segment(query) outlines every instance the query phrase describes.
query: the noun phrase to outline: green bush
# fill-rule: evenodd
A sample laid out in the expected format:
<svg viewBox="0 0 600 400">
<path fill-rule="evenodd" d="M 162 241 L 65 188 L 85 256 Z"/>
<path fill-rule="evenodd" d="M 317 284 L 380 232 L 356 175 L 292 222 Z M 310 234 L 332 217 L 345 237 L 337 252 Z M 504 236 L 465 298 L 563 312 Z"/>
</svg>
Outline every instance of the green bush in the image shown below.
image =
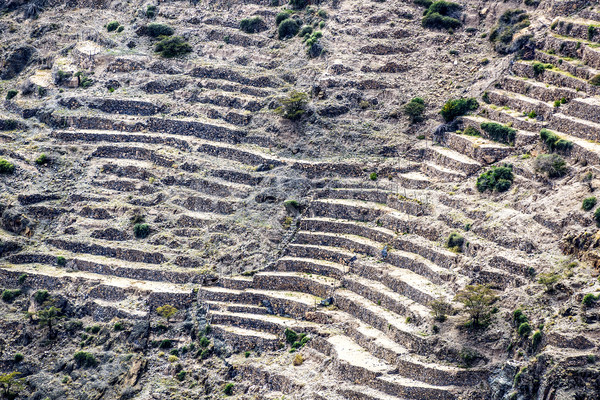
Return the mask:
<svg viewBox="0 0 600 400">
<path fill-rule="evenodd" d="M 149 235 L 150 231 L 149 225 L 144 223 L 140 224 L 135 224 L 134 227 L 134 233 L 136 237 L 141 239 L 145 238 Z"/>
<path fill-rule="evenodd" d="M 289 5 L 294 9 L 299 10 L 303 9 L 308 5 L 309 1 L 310 0 L 290 0 Z"/>
<path fill-rule="evenodd" d="M 93 84 L 93 80 L 87 76 L 89 75 L 82 71 L 78 71 L 74 76 L 78 78 L 78 86 L 83 88 L 87 88 L 91 86 Z"/>
<path fill-rule="evenodd" d="M 308 102 L 308 95 L 305 93 L 296 91 L 292 91 L 287 98 L 281 100 L 281 106 L 275 109 L 275 112 L 285 118 L 292 120 L 298 120 L 306 111 L 306 105 Z"/>
<path fill-rule="evenodd" d="M 20 363 L 24 358 L 23 354 L 19 353 L 16 353 L 14 356 L 14 360 L 16 363 Z"/>
<path fill-rule="evenodd" d="M 515 323 L 517 326 L 521 325 L 521 324 L 529 321 L 527 317 L 523 312 L 521 309 L 517 309 L 513 311 L 513 319 Z"/>
<path fill-rule="evenodd" d="M 469 98 L 467 99 L 462 98 L 458 99 L 452 99 L 447 101 L 441 109 L 440 113 L 446 122 L 451 122 L 457 117 L 464 115 L 469 112 L 476 110 L 479 106 L 479 104 L 475 98 Z"/>
<path fill-rule="evenodd" d="M 0 158 L 0 174 L 10 174 L 14 172 L 15 168 L 15 166 L 11 163 L 4 159 Z"/>
<path fill-rule="evenodd" d="M 412 123 L 421 122 L 423 119 L 423 114 L 426 108 L 424 100 L 421 98 L 417 97 L 414 98 L 404 106 L 404 114 L 410 117 Z"/>
<path fill-rule="evenodd" d="M 156 17 L 157 7 L 153 5 L 148 5 L 145 13 L 146 17 L 151 19 L 152 18 Z"/>
<path fill-rule="evenodd" d="M 203 336 L 199 341 L 199 345 L 204 348 L 209 346 L 210 344 L 210 340 L 205 336 Z"/>
<path fill-rule="evenodd" d="M 469 126 L 463 130 L 462 133 L 466 135 L 479 137 L 481 136 L 481 132 L 472 126 Z"/>
<path fill-rule="evenodd" d="M 551 131 L 543 128 L 540 132 L 540 137 L 550 151 L 566 151 L 571 149 L 573 145 L 573 142 L 560 138 L 558 135 Z"/>
<path fill-rule="evenodd" d="M 35 163 L 39 165 L 44 165 L 49 163 L 50 161 L 49 157 L 46 154 L 42 153 L 37 159 L 36 157 Z"/>
<path fill-rule="evenodd" d="M 119 321 L 113 325 L 114 332 L 115 331 L 122 331 L 124 330 L 124 326 L 123 322 Z"/>
<path fill-rule="evenodd" d="M 28 276 L 28 275 L 24 273 L 20 275 L 17 280 L 20 285 L 23 285 Z"/>
<path fill-rule="evenodd" d="M 547 69 L 552 69 L 554 65 L 550 64 L 546 64 L 538 62 L 534 62 L 532 65 L 533 70 L 534 74 L 536 77 L 542 73 Z"/>
<path fill-rule="evenodd" d="M 165 36 L 172 36 L 175 32 L 173 28 L 167 25 L 157 23 L 153 23 L 146 26 L 144 33 L 148 36 L 154 37 Z"/>
<path fill-rule="evenodd" d="M 284 332 L 287 342 L 291 344 L 297 341 L 298 337 L 298 335 L 294 330 L 287 328 L 286 329 Z"/>
<path fill-rule="evenodd" d="M 119 33 L 123 31 L 124 30 L 124 26 L 120 25 L 122 26 L 120 26 L 117 28 L 117 32 L 119 32 Z"/>
<path fill-rule="evenodd" d="M 43 304 L 49 297 L 49 292 L 46 290 L 38 290 L 34 295 L 34 299 L 37 304 Z"/>
<path fill-rule="evenodd" d="M 592 293 L 588 293 L 583 297 L 582 304 L 586 306 L 586 307 L 590 307 L 594 305 L 600 298 L 600 295 L 593 295 Z"/>
<path fill-rule="evenodd" d="M 462 251 L 463 246 L 465 242 L 465 240 L 463 236 L 455 232 L 454 232 L 449 235 L 449 236 L 446 242 L 446 246 L 451 249 L 455 249 L 459 251 Z"/>
<path fill-rule="evenodd" d="M 58 256 L 56 259 L 56 261 L 57 265 L 62 266 L 66 265 L 67 260 L 66 259 L 66 258 L 62 256 Z"/>
<path fill-rule="evenodd" d="M 186 380 L 185 379 L 187 372 L 182 370 L 176 374 L 176 378 L 180 381 Z"/>
<path fill-rule="evenodd" d="M 298 34 L 298 36 L 308 39 L 308 38 L 313 31 L 313 27 L 309 25 L 304 25 L 300 30 Z"/>
<path fill-rule="evenodd" d="M 485 122 L 481 124 L 482 130 L 493 140 L 499 142 L 512 145 L 514 142 L 516 135 L 516 130 L 512 128 L 493 122 L 489 123 Z"/>
<path fill-rule="evenodd" d="M 113 22 L 109 22 L 106 26 L 106 28 L 108 32 L 115 31 L 119 26 L 120 25 L 119 22 L 115 21 L 111 21 Z"/>
<path fill-rule="evenodd" d="M 278 39 L 283 40 L 296 36 L 299 31 L 300 27 L 299 23 L 294 19 L 289 18 L 280 23 L 278 30 Z"/>
<path fill-rule="evenodd" d="M 82 351 L 81 351 L 74 353 L 73 357 L 76 362 L 78 366 L 87 368 L 88 367 L 95 367 L 98 363 L 94 355 L 90 353 Z"/>
<path fill-rule="evenodd" d="M 565 160 L 561 156 L 557 154 L 553 153 L 554 154 L 543 154 L 538 156 L 534 162 L 534 166 L 537 172 L 547 175 L 550 178 L 556 178 L 561 177 L 567 174 L 568 170 Z"/>
<path fill-rule="evenodd" d="M 250 18 L 242 19 L 240 22 L 240 29 L 246 33 L 252 34 L 253 33 L 259 32 L 261 28 L 264 24 L 262 18 L 258 17 L 252 17 L 254 18 Z"/>
<path fill-rule="evenodd" d="M 588 211 L 590 210 L 596 205 L 597 201 L 596 197 L 592 196 L 591 197 L 585 198 L 582 203 L 582 209 L 586 211 Z"/>
<path fill-rule="evenodd" d="M 433 4 L 433 1 L 431 0 L 413 0 L 414 4 L 421 6 L 427 9 Z"/>
<path fill-rule="evenodd" d="M 9 303 L 22 294 L 22 293 L 21 289 L 15 289 L 13 290 L 9 289 L 5 289 L 2 294 L 2 300 L 5 302 Z"/>
<path fill-rule="evenodd" d="M 175 36 L 162 39 L 155 47 L 155 51 L 161 54 L 161 56 L 167 58 L 171 58 L 181 56 L 186 54 L 192 52 L 192 48 L 181 36 Z"/>
<path fill-rule="evenodd" d="M 277 26 L 279 26 L 281 23 L 282 22 L 287 19 L 291 17 L 292 11 L 290 10 L 286 10 L 277 14 L 275 20 Z"/>
<path fill-rule="evenodd" d="M 594 218 L 597 223 L 600 224 L 600 208 L 597 208 L 594 213 Z"/>
<path fill-rule="evenodd" d="M 518 50 L 510 46 L 516 33 L 528 26 L 530 23 L 527 13 L 523 10 L 508 10 L 501 15 L 497 23 L 490 32 L 489 39 L 494 45 L 496 51 L 502 54 L 506 54 Z"/>
<path fill-rule="evenodd" d="M 370 180 L 375 181 L 378 179 L 378 174 L 376 172 L 372 172 L 371 174 L 370 172 L 369 178 Z"/>
<path fill-rule="evenodd" d="M 505 165 L 501 167 L 492 167 L 478 177 L 475 185 L 480 192 L 484 192 L 487 190 L 494 190 L 498 192 L 504 192 L 508 190 L 512 184 L 514 177 L 512 170 L 512 165 Z"/>
<path fill-rule="evenodd" d="M 172 348 L 173 345 L 171 340 L 169 339 L 162 339 L 164 340 L 160 341 L 158 347 L 161 349 L 167 349 Z"/>
<path fill-rule="evenodd" d="M 438 29 L 446 29 L 448 30 L 460 27 L 462 24 L 458 19 L 460 16 L 460 11 L 462 7 L 458 4 L 441 0 L 431 3 L 428 8 L 422 21 L 422 26 L 427 28 Z"/>
<path fill-rule="evenodd" d="M 232 395 L 233 393 L 234 384 L 230 382 L 231 383 L 228 383 L 224 386 L 223 393 L 228 396 Z"/>
<path fill-rule="evenodd" d="M 520 324 L 517 330 L 519 335 L 522 336 L 528 336 L 531 331 L 532 330 L 530 325 L 529 322 L 524 322 Z"/>
<path fill-rule="evenodd" d="M 6 96 L 6 100 L 10 100 L 15 97 L 17 96 L 18 92 L 17 90 L 11 89 L 12 90 L 8 90 Z"/>
<path fill-rule="evenodd" d="M 534 349 L 538 347 L 542 340 L 542 335 L 541 331 L 538 330 L 534 332 L 534 333 L 532 336 L 532 346 Z"/>
</svg>

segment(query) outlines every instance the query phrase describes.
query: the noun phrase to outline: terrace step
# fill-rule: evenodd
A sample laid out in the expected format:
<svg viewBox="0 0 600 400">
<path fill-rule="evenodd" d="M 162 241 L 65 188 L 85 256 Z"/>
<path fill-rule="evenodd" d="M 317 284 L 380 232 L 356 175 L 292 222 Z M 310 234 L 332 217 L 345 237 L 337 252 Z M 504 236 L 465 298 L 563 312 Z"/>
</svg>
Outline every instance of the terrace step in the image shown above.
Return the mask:
<svg viewBox="0 0 600 400">
<path fill-rule="evenodd" d="M 339 261 L 328 259 L 320 259 L 319 254 L 309 253 L 305 250 L 318 250 L 322 255 L 322 251 L 329 251 L 331 255 L 339 249 L 325 246 L 298 244 L 294 244 L 289 247 L 290 251 L 302 251 L 302 255 L 294 256 L 289 255 L 280 258 L 271 268 L 276 271 L 298 272 L 308 274 L 313 274 L 340 279 L 348 269 L 348 266 L 339 262 L 346 260 L 349 262 L 355 254 L 348 252 L 345 254 L 334 254 L 340 258 Z M 348 257 L 343 259 L 341 257 Z M 305 251 L 299 250 L 304 249 Z"/>
<path fill-rule="evenodd" d="M 253 276 L 253 286 L 257 289 L 265 289 L 283 291 L 294 291 L 311 294 L 323 298 L 331 297 L 335 289 L 340 286 L 340 282 L 336 279 L 331 278 L 324 276 L 298 272 L 260 272 Z"/>
<path fill-rule="evenodd" d="M 551 28 L 558 34 L 584 40 L 588 40 L 594 42 L 600 42 L 600 32 L 596 32 L 592 37 L 589 37 L 588 29 L 590 25 L 596 26 L 598 25 L 598 21 L 588 19 L 560 17 L 554 21 Z"/>
<path fill-rule="evenodd" d="M 344 383 L 343 387 L 338 389 L 338 393 L 343 396 L 344 399 L 353 400 L 402 400 L 402 398 L 391 395 L 372 388 L 371 387 L 349 384 Z"/>
<path fill-rule="evenodd" d="M 570 102 L 569 102 L 565 108 L 561 108 L 564 114 L 574 117 L 580 118 L 600 125 L 600 100 L 596 97 L 589 97 L 587 98 L 580 98 L 574 99 Z"/>
<path fill-rule="evenodd" d="M 434 178 L 443 182 L 454 181 L 462 181 L 467 178 L 467 174 L 463 172 L 443 167 L 433 163 L 429 162 L 424 162 L 422 166 L 422 171 L 428 176 Z"/>
<path fill-rule="evenodd" d="M 505 158 L 514 152 L 514 148 L 493 141 L 479 136 L 474 136 L 449 132 L 445 136 L 445 142 L 449 147 L 459 152 L 484 164 L 490 164 Z M 476 130 L 481 131 L 479 124 L 475 123 L 472 124 L 465 122 L 465 126 L 477 126 Z"/>
<path fill-rule="evenodd" d="M 554 132 L 560 137 L 573 143 L 573 148 L 569 152 L 570 156 L 580 160 L 586 160 L 587 163 L 591 165 L 600 165 L 600 143 L 592 140 L 584 139 L 576 136 L 572 136 L 557 130 L 551 130 Z"/>
<path fill-rule="evenodd" d="M 287 328 L 303 333 L 315 333 L 319 331 L 319 325 L 317 324 L 304 321 L 297 321 L 291 318 L 282 317 L 273 315 L 259 315 L 221 311 L 212 311 L 209 313 L 211 324 L 232 326 L 244 329 L 248 329 L 266 332 L 275 335 L 282 335 Z"/>
<path fill-rule="evenodd" d="M 427 155 L 427 159 L 436 164 L 437 169 L 442 172 L 449 171 L 449 174 L 457 176 L 462 179 L 466 176 L 474 174 L 481 169 L 482 165 L 478 162 L 452 149 L 446 147 L 436 146 L 432 146 L 428 148 Z M 425 164 L 429 167 L 431 163 Z"/>
<path fill-rule="evenodd" d="M 315 191 L 315 198 L 346 199 L 350 199 L 366 201 L 378 203 L 386 203 L 390 193 L 391 192 L 377 189 L 367 189 L 336 188 L 332 189 L 320 189 Z"/>
<path fill-rule="evenodd" d="M 232 346 L 234 350 L 240 351 L 257 350 L 275 350 L 279 348 L 280 340 L 277 335 L 257 330 L 250 329 L 227 325 L 215 324 L 211 324 L 211 330 L 212 334 L 227 342 L 227 344 Z"/>
<path fill-rule="evenodd" d="M 317 199 L 311 202 L 310 213 L 311 217 L 327 217 L 334 216 L 342 219 L 364 221 L 362 222 L 373 221 L 389 212 L 396 211 L 384 204 L 357 200 L 349 199 Z"/>
<path fill-rule="evenodd" d="M 516 75 L 536 80 L 551 85 L 568 88 L 581 91 L 582 94 L 595 95 L 600 94 L 600 87 L 597 87 L 590 84 L 587 81 L 574 76 L 556 66 L 551 69 L 546 69 L 542 72 L 536 73 L 533 68 L 533 64 L 528 62 L 518 61 L 512 65 L 512 70 Z"/>
<path fill-rule="evenodd" d="M 583 94 L 572 89 L 542 83 L 532 79 L 516 76 L 507 76 L 502 79 L 502 89 L 506 91 L 512 92 L 544 102 L 551 103 L 564 97 L 565 99 L 570 100 L 584 96 Z"/>
<path fill-rule="evenodd" d="M 498 157 L 496 161 L 509 155 L 513 154 L 517 150 L 517 146 L 520 146 L 535 143 L 538 136 L 538 134 L 527 130 L 523 130 L 513 126 L 511 128 L 516 129 L 514 143 L 511 147 L 505 146 L 509 148 L 498 152 Z M 481 128 L 481 124 L 486 123 L 499 123 L 491 119 L 480 116 L 469 116 L 467 117 L 463 117 L 463 123 L 465 127 L 471 126 L 483 134 L 481 135 L 487 136 L 487 133 Z M 493 143 L 498 143 L 493 141 L 489 140 Z M 504 153 L 506 156 L 501 157 Z M 501 146 L 503 144 L 496 144 Z M 466 137 L 467 135 L 462 135 Z"/>
<path fill-rule="evenodd" d="M 515 147 L 519 148 L 522 146 L 535 143 L 538 135 L 533 132 L 538 132 L 548 123 L 535 119 L 531 119 L 523 115 L 523 113 L 505 107 L 499 108 L 493 105 L 491 105 L 484 108 L 482 112 L 488 119 L 509 125 L 515 129 L 519 130 L 521 134 L 516 137 L 515 143 Z"/>
<path fill-rule="evenodd" d="M 570 115 L 568 115 L 561 113 L 557 113 L 553 115 L 548 127 L 562 132 L 567 132 L 582 139 L 596 141 L 600 141 L 600 123 L 593 122 Z"/>
<path fill-rule="evenodd" d="M 431 184 L 429 178 L 425 175 L 419 172 L 407 172 L 409 173 L 398 174 L 398 179 L 401 185 L 402 186 L 413 189 L 427 189 Z"/>
<path fill-rule="evenodd" d="M 268 314 L 267 308 L 261 306 L 257 306 L 248 304 L 230 304 L 218 302 L 210 301 L 205 301 L 204 304 L 208 306 L 209 310 L 225 311 L 238 313 L 261 314 Z"/>
<path fill-rule="evenodd" d="M 496 89 L 488 92 L 488 96 L 492 104 L 502 107 L 507 106 L 510 108 L 526 114 L 531 112 L 535 112 L 537 116 L 540 116 L 544 118 L 550 118 L 554 111 L 553 103 L 545 102 L 517 93 L 510 92 L 505 90 Z"/>
<path fill-rule="evenodd" d="M 542 62 L 551 64 L 568 73 L 580 79 L 587 81 L 600 73 L 600 71 L 585 65 L 581 60 L 573 60 L 567 57 L 567 58 L 548 53 L 538 49 L 535 49 L 535 58 Z"/>
</svg>

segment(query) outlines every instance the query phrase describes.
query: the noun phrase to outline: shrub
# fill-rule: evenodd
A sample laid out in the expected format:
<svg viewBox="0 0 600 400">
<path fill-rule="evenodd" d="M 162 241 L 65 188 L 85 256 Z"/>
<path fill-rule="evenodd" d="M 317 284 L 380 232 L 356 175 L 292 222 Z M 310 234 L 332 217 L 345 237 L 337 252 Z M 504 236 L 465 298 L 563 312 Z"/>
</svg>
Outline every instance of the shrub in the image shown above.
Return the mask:
<svg viewBox="0 0 600 400">
<path fill-rule="evenodd" d="M 373 181 L 376 181 L 378 178 L 378 176 L 376 172 L 372 172 L 369 176 L 369 179 Z"/>
<path fill-rule="evenodd" d="M 156 17 L 157 7 L 153 5 L 148 5 L 145 13 L 146 17 L 151 19 L 152 18 Z"/>
<path fill-rule="evenodd" d="M 546 64 L 538 62 L 534 62 L 532 65 L 533 70 L 534 74 L 536 77 L 542 73 L 547 69 L 552 69 L 554 65 L 550 64 Z"/>
<path fill-rule="evenodd" d="M 532 336 L 532 346 L 534 349 L 538 347 L 542 340 L 542 334 L 540 330 L 536 330 Z"/>
<path fill-rule="evenodd" d="M 305 38 L 305 40 L 308 39 L 308 38 L 313 31 L 313 27 L 309 25 L 304 25 L 300 30 L 298 34 L 298 36 Z"/>
<path fill-rule="evenodd" d="M 115 21 L 111 21 L 113 22 L 109 22 L 106 26 L 106 28 L 108 32 L 115 31 L 119 26 L 120 25 L 119 22 Z"/>
<path fill-rule="evenodd" d="M 15 168 L 14 164 L 11 163 L 4 159 L 0 158 L 0 174 L 10 174 L 14 172 Z"/>
<path fill-rule="evenodd" d="M 443 322 L 447 319 L 447 316 L 453 312 L 453 308 L 451 304 L 444 299 L 440 298 L 430 302 L 429 305 L 431 309 L 431 313 L 436 321 Z"/>
<path fill-rule="evenodd" d="M 141 239 L 145 238 L 149 235 L 150 231 L 149 225 L 145 223 L 139 223 L 134 225 L 134 233 L 136 237 Z"/>
<path fill-rule="evenodd" d="M 480 106 L 475 98 L 470 98 L 466 99 L 462 98 L 460 99 L 454 99 L 448 100 L 442 108 L 440 113 L 446 122 L 451 122 L 457 117 L 464 115 L 469 112 L 475 110 Z"/>
<path fill-rule="evenodd" d="M 22 274 L 18 277 L 17 282 L 21 285 L 23 285 L 28 276 L 28 275 L 24 273 Z"/>
<path fill-rule="evenodd" d="M 566 151 L 572 148 L 573 142 L 562 139 L 552 131 L 545 129 L 540 130 L 540 137 L 542 141 L 546 144 L 547 148 L 551 151 L 559 150 L 560 151 Z"/>
<path fill-rule="evenodd" d="M 481 135 L 480 131 L 473 127 L 473 126 L 469 126 L 461 132 L 463 134 L 471 136 L 475 136 L 480 137 Z"/>
<path fill-rule="evenodd" d="M 456 3 L 451 2 L 447 2 L 443 0 L 441 0 L 433 3 L 428 7 L 427 14 L 436 13 L 445 16 L 457 16 L 461 9 L 461 5 Z"/>
<path fill-rule="evenodd" d="M 292 91 L 287 98 L 281 100 L 281 106 L 274 110 L 276 113 L 283 116 L 285 118 L 292 120 L 297 120 L 305 113 L 306 109 L 306 105 L 308 102 L 308 95 L 305 93 L 296 91 Z"/>
<path fill-rule="evenodd" d="M 163 349 L 167 349 L 172 348 L 172 341 L 169 339 L 163 339 L 163 340 L 159 342 L 158 348 Z"/>
<path fill-rule="evenodd" d="M 520 324 L 517 330 L 519 335 L 522 336 L 528 336 L 531 331 L 531 327 L 529 323 L 528 322 L 524 322 Z"/>
<path fill-rule="evenodd" d="M 116 331 L 122 331 L 124 330 L 124 326 L 123 322 L 119 321 L 113 325 L 113 329 Z"/>
<path fill-rule="evenodd" d="M 588 82 L 592 85 L 595 86 L 600 86 L 600 74 L 593 76 Z"/>
<path fill-rule="evenodd" d="M 14 356 L 14 361 L 17 363 L 22 362 L 24 358 L 23 354 L 19 353 L 16 353 Z"/>
<path fill-rule="evenodd" d="M 94 367 L 97 365 L 97 361 L 94 355 L 90 353 L 82 351 L 81 351 L 74 353 L 73 357 L 76 362 L 78 366 L 86 368 L 89 367 Z"/>
<path fill-rule="evenodd" d="M 546 292 L 550 293 L 554 291 L 554 285 L 560 280 L 560 276 L 558 273 L 554 272 L 550 272 L 548 273 L 544 273 L 538 274 L 538 283 L 543 284 L 546 288 Z"/>
<path fill-rule="evenodd" d="M 421 98 L 417 97 L 414 98 L 404 106 L 404 113 L 411 118 L 411 122 L 415 123 L 416 122 L 421 122 L 423 119 L 423 114 L 426 108 L 424 100 Z"/>
<path fill-rule="evenodd" d="M 586 306 L 586 307 L 590 307 L 594 305 L 600 298 L 600 295 L 593 295 L 592 293 L 588 293 L 583 297 L 582 304 Z"/>
<path fill-rule="evenodd" d="M 299 353 L 297 353 L 294 358 L 293 361 L 293 365 L 295 366 L 299 366 L 303 364 L 304 360 L 303 356 Z"/>
<path fill-rule="evenodd" d="M 46 154 L 42 153 L 37 159 L 36 157 L 35 163 L 39 165 L 45 165 L 49 163 L 50 161 L 49 157 Z"/>
<path fill-rule="evenodd" d="M 2 294 L 2 300 L 8 303 L 12 302 L 16 298 L 22 294 L 22 291 L 19 289 L 10 290 L 12 289 L 5 289 Z"/>
<path fill-rule="evenodd" d="M 156 309 L 157 313 L 167 320 L 167 322 L 168 322 L 170 318 L 176 314 L 178 310 L 177 308 L 169 304 L 168 304 L 161 306 Z"/>
<path fill-rule="evenodd" d="M 289 10 L 285 10 L 277 14 L 276 17 L 275 22 L 276 20 L 276 25 L 278 26 L 285 20 L 289 18 L 292 13 L 293 12 Z"/>
<path fill-rule="evenodd" d="M 286 329 L 284 333 L 288 343 L 292 344 L 297 341 L 298 337 L 298 335 L 294 330 L 287 328 Z"/>
<path fill-rule="evenodd" d="M 199 341 L 199 345 L 203 347 L 208 347 L 210 343 L 210 341 L 207 337 L 203 336 Z"/>
<path fill-rule="evenodd" d="M 489 40 L 495 44 L 494 46 L 495 50 L 501 54 L 507 54 L 517 50 L 519 46 L 511 46 L 515 33 L 530 25 L 527 13 L 523 10 L 508 10 L 501 15 L 497 23 L 490 32 L 489 36 Z"/>
<path fill-rule="evenodd" d="M 172 36 L 175 32 L 173 28 L 167 25 L 163 24 L 155 23 L 147 25 L 143 31 L 147 35 L 155 38 L 161 36 Z"/>
<path fill-rule="evenodd" d="M 512 171 L 512 166 L 508 165 L 503 166 L 494 166 L 479 176 L 476 182 L 476 186 L 479 192 L 484 192 L 487 190 L 502 192 L 507 191 L 510 187 L 514 179 L 514 175 Z"/>
<path fill-rule="evenodd" d="M 66 258 L 62 256 L 58 256 L 56 259 L 56 261 L 57 265 L 62 266 L 66 265 L 67 260 L 66 259 Z"/>
<path fill-rule="evenodd" d="M 540 173 L 547 175 L 550 178 L 557 178 L 566 175 L 568 170 L 564 159 L 559 155 L 554 153 L 552 154 L 543 154 L 538 156 L 535 161 L 534 164 L 535 169 Z"/>
<path fill-rule="evenodd" d="M 587 37 L 588 35 L 588 40 L 592 41 L 594 36 L 596 32 L 596 27 L 593 25 L 589 25 L 588 28 Z"/>
<path fill-rule="evenodd" d="M 528 322 L 528 319 L 521 309 L 517 309 L 513 311 L 513 319 L 516 325 L 518 326 L 525 322 Z"/>
<path fill-rule="evenodd" d="M 15 97 L 17 96 L 18 92 L 17 90 L 11 89 L 12 90 L 8 90 L 6 96 L 6 100 L 10 100 Z"/>
<path fill-rule="evenodd" d="M 468 285 L 457 293 L 455 297 L 455 300 L 463 303 L 465 312 L 469 315 L 469 319 L 466 324 L 466 326 L 473 327 L 483 327 L 488 325 L 492 312 L 491 304 L 496 301 L 496 297 L 488 286 L 478 284 L 476 285 Z"/>
<path fill-rule="evenodd" d="M 119 33 L 123 31 L 124 30 L 124 26 L 120 26 L 117 28 L 117 32 L 119 32 Z"/>
<path fill-rule="evenodd" d="M 186 54 L 192 52 L 192 48 L 181 36 L 175 36 L 162 39 L 155 47 L 155 51 L 161 54 L 161 56 L 167 58 L 171 58 L 181 56 Z"/>
<path fill-rule="evenodd" d="M 278 31 L 278 39 L 283 40 L 296 36 L 299 31 L 300 27 L 299 23 L 294 19 L 288 18 L 283 21 L 279 24 Z"/>
<path fill-rule="evenodd" d="M 289 5 L 294 9 L 299 10 L 303 9 L 308 5 L 309 1 L 310 0 L 290 0 Z"/>
<path fill-rule="evenodd" d="M 232 395 L 233 393 L 234 384 L 230 382 L 225 385 L 223 389 L 223 393 L 228 396 Z"/>
<path fill-rule="evenodd" d="M 592 197 L 585 198 L 582 203 L 582 209 L 586 211 L 588 211 L 590 210 L 596 205 L 597 201 L 596 197 L 592 196 Z"/>
<path fill-rule="evenodd" d="M 481 124 L 482 130 L 486 132 L 491 139 L 495 141 L 507 144 L 514 144 L 516 134 L 516 130 L 512 128 L 493 122 L 485 122 Z"/>
<path fill-rule="evenodd" d="M 422 20 L 422 26 L 426 28 L 439 29 L 446 29 L 448 30 L 457 28 L 462 25 L 460 21 L 454 18 L 440 15 L 439 13 L 428 13 Z"/>
<path fill-rule="evenodd" d="M 263 20 L 259 17 L 254 17 L 252 18 L 246 18 L 241 20 L 240 23 L 240 29 L 246 33 L 252 34 L 253 33 L 259 32 L 261 28 L 264 24 Z"/>
<path fill-rule="evenodd" d="M 78 78 L 78 86 L 83 88 L 87 88 L 91 86 L 93 84 L 93 80 L 87 76 L 89 75 L 82 71 L 78 71 L 74 76 Z"/>
<path fill-rule="evenodd" d="M 176 378 L 180 381 L 186 380 L 185 379 L 187 372 L 182 370 L 176 374 Z"/>
<path fill-rule="evenodd" d="M 459 356 L 463 362 L 464 366 L 470 367 L 477 359 L 481 357 L 481 356 L 476 350 L 469 348 L 465 347 L 460 350 L 459 355 Z"/>
<path fill-rule="evenodd" d="M 465 240 L 463 236 L 455 232 L 454 232 L 449 235 L 449 236 L 446 242 L 446 245 L 448 248 L 455 249 L 460 252 L 462 252 L 462 250 Z"/>
<path fill-rule="evenodd" d="M 43 304 L 49 297 L 49 292 L 46 290 L 38 290 L 34 295 L 34 299 L 36 303 L 41 304 Z"/>
<path fill-rule="evenodd" d="M 427 9 L 433 4 L 432 0 L 413 0 L 414 4 L 421 6 Z"/>
</svg>

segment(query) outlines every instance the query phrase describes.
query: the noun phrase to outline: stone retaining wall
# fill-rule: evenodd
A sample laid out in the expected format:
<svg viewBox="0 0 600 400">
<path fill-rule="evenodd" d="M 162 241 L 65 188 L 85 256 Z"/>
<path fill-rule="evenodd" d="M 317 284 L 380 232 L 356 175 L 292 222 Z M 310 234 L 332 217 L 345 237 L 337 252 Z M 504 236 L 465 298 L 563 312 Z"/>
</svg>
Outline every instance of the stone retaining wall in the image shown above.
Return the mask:
<svg viewBox="0 0 600 400">
<path fill-rule="evenodd" d="M 81 253 L 97 255 L 108 257 L 121 259 L 133 262 L 140 262 L 154 264 L 160 264 L 166 262 L 165 256 L 161 253 L 155 252 L 151 253 L 133 249 L 114 248 L 95 244 L 90 244 L 68 241 L 60 239 L 50 239 L 46 242 L 55 247 L 75 253 Z"/>
</svg>

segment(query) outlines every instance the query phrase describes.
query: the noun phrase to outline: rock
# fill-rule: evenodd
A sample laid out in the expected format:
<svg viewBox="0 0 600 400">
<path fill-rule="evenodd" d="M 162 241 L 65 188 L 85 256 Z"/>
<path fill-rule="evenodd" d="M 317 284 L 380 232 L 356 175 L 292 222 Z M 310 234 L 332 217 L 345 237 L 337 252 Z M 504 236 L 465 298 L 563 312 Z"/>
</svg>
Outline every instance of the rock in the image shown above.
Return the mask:
<svg viewBox="0 0 600 400">
<path fill-rule="evenodd" d="M 29 64 L 33 57 L 36 52 L 36 49 L 30 46 L 24 46 L 16 49 L 12 52 L 4 62 L 1 69 L 0 75 L 0 79 L 6 80 L 14 78 L 24 70 Z"/>
</svg>

